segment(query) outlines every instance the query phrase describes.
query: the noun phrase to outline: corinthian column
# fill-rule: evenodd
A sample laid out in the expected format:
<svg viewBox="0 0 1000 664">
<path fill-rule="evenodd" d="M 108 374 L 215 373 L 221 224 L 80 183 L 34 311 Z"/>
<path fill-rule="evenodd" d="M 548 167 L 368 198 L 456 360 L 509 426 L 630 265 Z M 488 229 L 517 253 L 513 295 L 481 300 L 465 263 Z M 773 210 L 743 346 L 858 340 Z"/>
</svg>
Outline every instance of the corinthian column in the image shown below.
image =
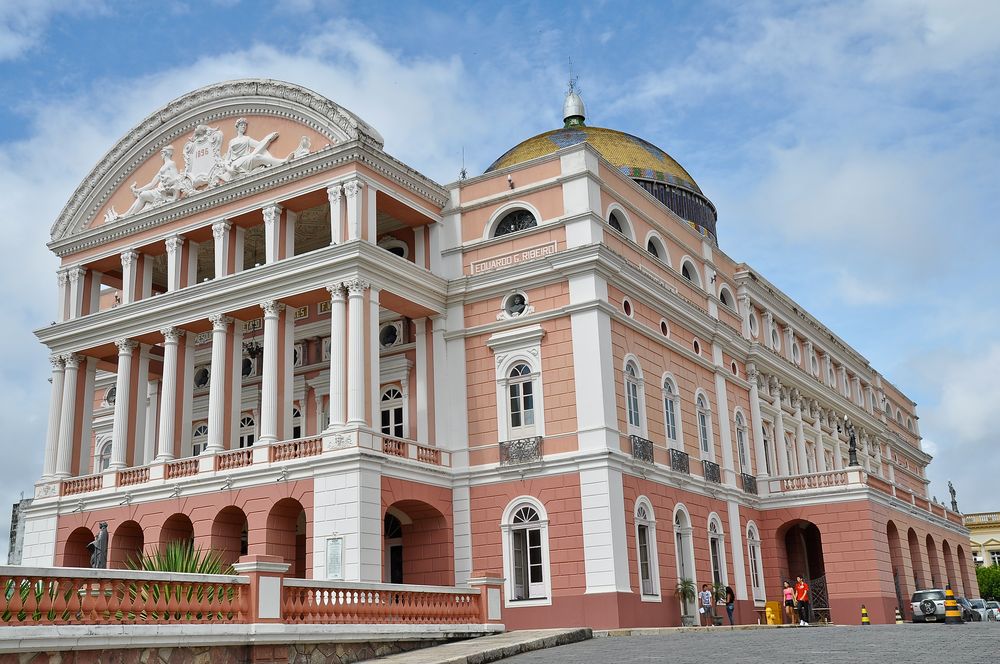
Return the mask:
<svg viewBox="0 0 1000 664">
<path fill-rule="evenodd" d="M 788 476 L 790 472 L 788 461 L 787 448 L 785 439 L 784 420 L 782 407 L 781 384 L 774 379 L 771 386 L 773 398 L 773 404 L 776 409 L 775 428 L 775 450 L 777 465 L 780 475 L 784 476 Z"/>
<path fill-rule="evenodd" d="M 136 265 L 139 254 L 133 250 L 128 250 L 121 253 L 120 257 L 121 261 L 123 277 L 122 278 L 122 304 L 128 304 L 134 301 L 136 297 L 137 286 L 136 281 Z"/>
<path fill-rule="evenodd" d="M 130 398 L 132 355 L 138 343 L 129 339 L 119 339 L 115 343 L 119 350 L 116 383 L 116 390 L 112 437 L 112 457 L 108 468 L 114 470 L 126 467 L 127 461 L 128 426 L 131 419 L 128 409 Z"/>
<path fill-rule="evenodd" d="M 226 379 L 226 352 L 228 329 L 233 322 L 233 318 L 220 314 L 209 317 L 213 327 L 212 338 L 212 354 L 210 374 L 209 393 L 208 433 L 206 451 L 217 452 L 224 450 L 225 395 Z"/>
<path fill-rule="evenodd" d="M 341 222 L 342 214 L 342 192 L 341 185 L 338 183 L 327 188 L 327 192 L 330 206 L 331 245 L 339 244 L 342 240 L 342 226 Z"/>
<path fill-rule="evenodd" d="M 365 407 L 367 390 L 365 364 L 364 292 L 369 288 L 370 284 L 359 279 L 354 279 L 346 284 L 349 296 L 348 307 L 348 377 L 347 396 L 348 424 L 362 426 L 365 422 Z"/>
<path fill-rule="evenodd" d="M 175 328 L 167 328 L 160 331 L 164 338 L 163 374 L 160 398 L 160 418 L 158 434 L 157 461 L 165 461 L 173 458 L 175 431 L 177 378 L 178 368 L 178 344 L 185 331 Z"/>
<path fill-rule="evenodd" d="M 760 411 L 758 382 L 763 380 L 755 366 L 751 363 L 747 365 L 748 380 L 750 384 L 750 390 L 749 394 L 750 404 L 751 425 L 754 445 L 757 476 L 768 474 L 768 469 L 763 430 L 763 424 Z"/>
<path fill-rule="evenodd" d="M 61 418 L 59 427 L 58 448 L 56 466 L 56 477 L 66 477 L 70 475 L 76 415 L 77 389 L 78 371 L 82 357 L 75 354 L 68 354 L 63 357 L 65 368 Z"/>
<path fill-rule="evenodd" d="M 354 240 L 361 238 L 361 212 L 360 195 L 362 188 L 362 184 L 361 180 L 356 179 L 348 181 L 344 185 L 344 191 L 347 201 L 347 240 Z"/>
<path fill-rule="evenodd" d="M 345 426 L 346 420 L 345 400 L 346 330 L 347 318 L 345 294 L 343 284 L 338 283 L 326 287 L 331 295 L 331 338 L 330 361 L 330 393 L 329 398 L 330 408 L 329 429 Z"/>
<path fill-rule="evenodd" d="M 167 238 L 165 242 L 167 261 L 167 291 L 172 292 L 180 288 L 182 247 L 184 243 L 184 238 L 175 235 Z"/>
<path fill-rule="evenodd" d="M 227 275 L 229 270 L 230 231 L 233 226 L 225 220 L 222 220 L 212 224 L 212 229 L 214 241 L 214 278 L 218 279 Z"/>
<path fill-rule="evenodd" d="M 49 359 L 52 367 L 50 398 L 50 404 L 43 470 L 43 477 L 48 478 L 53 476 L 56 471 L 56 463 L 62 407 L 64 384 L 64 361 L 61 355 L 51 355 Z"/>
<path fill-rule="evenodd" d="M 269 444 L 278 441 L 278 409 L 279 325 L 280 312 L 285 308 L 285 304 L 275 301 L 269 301 L 259 305 L 264 312 L 263 331 L 264 348 L 263 353 L 263 363 L 260 430 L 260 440 L 262 444 Z"/>
<path fill-rule="evenodd" d="M 265 262 L 269 264 L 278 260 L 279 256 L 280 220 L 282 209 L 281 205 L 273 204 L 263 208 L 263 213 L 265 229 Z"/>
<path fill-rule="evenodd" d="M 796 430 L 795 447 L 798 469 L 798 474 L 804 474 L 809 472 L 808 467 L 808 455 L 806 449 L 801 403 L 802 399 L 796 390 L 793 400 L 793 404 L 795 409 L 795 418 Z"/>
</svg>

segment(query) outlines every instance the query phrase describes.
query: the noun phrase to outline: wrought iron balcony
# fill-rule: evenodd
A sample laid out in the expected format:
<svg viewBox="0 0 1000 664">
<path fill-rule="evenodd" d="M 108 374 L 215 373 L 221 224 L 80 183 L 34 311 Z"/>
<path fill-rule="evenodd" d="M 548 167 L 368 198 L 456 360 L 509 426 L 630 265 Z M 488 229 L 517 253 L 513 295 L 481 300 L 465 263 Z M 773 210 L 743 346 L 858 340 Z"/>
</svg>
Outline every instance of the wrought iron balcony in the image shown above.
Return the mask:
<svg viewBox="0 0 1000 664">
<path fill-rule="evenodd" d="M 758 493 L 757 481 L 755 476 L 745 473 L 741 473 L 742 483 L 742 487 L 745 492 L 750 494 L 757 495 Z"/>
<path fill-rule="evenodd" d="M 703 470 L 703 475 L 705 480 L 721 484 L 721 472 L 719 464 L 708 460 L 702 460 Z"/>
<path fill-rule="evenodd" d="M 629 438 L 631 446 L 631 451 L 632 457 L 636 460 L 651 464 L 654 463 L 653 443 L 649 440 L 636 435 L 630 435 Z"/>
<path fill-rule="evenodd" d="M 536 436 L 535 437 L 523 438 L 499 442 L 500 462 L 500 466 L 507 466 L 542 461 L 542 436 Z"/>
<path fill-rule="evenodd" d="M 670 451 L 670 466 L 672 470 L 685 473 L 690 474 L 689 454 L 680 450 L 672 449 Z"/>
</svg>

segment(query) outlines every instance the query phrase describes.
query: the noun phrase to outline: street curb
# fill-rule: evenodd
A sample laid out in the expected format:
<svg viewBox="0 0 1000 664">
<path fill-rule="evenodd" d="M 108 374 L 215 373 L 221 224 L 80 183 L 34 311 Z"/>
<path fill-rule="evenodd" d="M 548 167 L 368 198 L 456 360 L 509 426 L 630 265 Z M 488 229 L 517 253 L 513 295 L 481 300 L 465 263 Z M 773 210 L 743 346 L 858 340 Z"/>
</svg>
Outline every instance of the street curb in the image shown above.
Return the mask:
<svg viewBox="0 0 1000 664">
<path fill-rule="evenodd" d="M 799 625 L 765 625 L 745 625 L 702 627 L 695 626 L 689 627 L 632 628 L 630 629 L 596 630 L 592 633 L 594 638 L 624 637 L 635 636 L 656 636 L 674 633 L 702 633 L 709 634 L 715 631 L 738 631 L 784 629 L 798 629 Z M 808 627 L 836 627 L 840 625 L 816 623 Z"/>
<path fill-rule="evenodd" d="M 485 664 L 532 651 L 579 642 L 593 638 L 593 631 L 589 628 L 532 630 L 517 631 L 465 640 L 391 656 L 378 660 L 390 664 L 399 663 L 416 664 Z"/>
</svg>

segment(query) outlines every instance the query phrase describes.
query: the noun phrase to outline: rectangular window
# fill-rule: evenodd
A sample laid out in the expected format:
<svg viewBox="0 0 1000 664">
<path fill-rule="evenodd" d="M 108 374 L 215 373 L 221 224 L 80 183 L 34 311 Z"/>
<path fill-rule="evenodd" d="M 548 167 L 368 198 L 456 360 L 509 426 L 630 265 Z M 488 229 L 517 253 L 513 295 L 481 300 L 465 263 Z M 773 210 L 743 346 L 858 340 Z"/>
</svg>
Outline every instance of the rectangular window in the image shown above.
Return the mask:
<svg viewBox="0 0 1000 664">
<path fill-rule="evenodd" d="M 745 433 L 745 429 L 741 428 L 737 428 L 737 433 L 738 455 L 741 473 L 746 473 L 749 466 L 746 454 Z"/>
<path fill-rule="evenodd" d="M 754 542 L 750 542 L 749 549 L 750 564 L 752 587 L 754 591 L 754 597 L 756 598 L 760 596 L 761 585 L 759 569 L 758 570 L 759 556 L 758 545 Z"/>
<path fill-rule="evenodd" d="M 651 574 L 649 555 L 648 526 L 644 525 L 638 525 L 639 566 L 641 585 L 641 592 L 645 595 L 654 595 L 655 591 L 653 585 Z"/>
<path fill-rule="evenodd" d="M 627 397 L 627 412 L 629 425 L 636 428 L 640 428 L 639 400 L 638 395 L 638 388 L 637 384 L 631 381 L 626 381 Z"/>
<path fill-rule="evenodd" d="M 720 551 L 719 550 L 719 539 L 713 536 L 710 540 L 710 551 L 713 579 L 715 584 L 721 584 L 723 581 L 722 577 Z"/>
<path fill-rule="evenodd" d="M 665 397 L 665 412 L 666 434 L 667 438 L 673 441 L 677 441 L 677 439 L 675 405 L 673 397 Z"/>
<path fill-rule="evenodd" d="M 991 561 L 992 561 L 992 565 L 996 566 L 1000 565 L 1000 551 L 996 550 L 992 550 L 994 551 L 990 551 Z"/>
<path fill-rule="evenodd" d="M 699 435 L 702 452 L 709 453 L 709 433 L 706 413 L 702 411 L 698 413 L 699 431 Z"/>
</svg>

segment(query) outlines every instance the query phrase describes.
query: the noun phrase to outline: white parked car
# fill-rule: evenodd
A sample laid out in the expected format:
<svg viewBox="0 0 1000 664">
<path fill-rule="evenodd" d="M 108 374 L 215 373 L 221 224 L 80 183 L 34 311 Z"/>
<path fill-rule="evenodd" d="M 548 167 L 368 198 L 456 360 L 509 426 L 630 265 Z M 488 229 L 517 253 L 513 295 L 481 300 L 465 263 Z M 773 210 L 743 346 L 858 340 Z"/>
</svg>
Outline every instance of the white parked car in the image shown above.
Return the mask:
<svg viewBox="0 0 1000 664">
<path fill-rule="evenodd" d="M 986 617 L 988 621 L 1000 621 L 1000 602 L 991 600 L 986 602 L 987 610 Z"/>
<path fill-rule="evenodd" d="M 982 621 L 987 621 L 987 606 L 985 600 L 978 598 L 974 599 L 970 599 L 968 600 L 972 607 L 980 616 Z"/>
</svg>

